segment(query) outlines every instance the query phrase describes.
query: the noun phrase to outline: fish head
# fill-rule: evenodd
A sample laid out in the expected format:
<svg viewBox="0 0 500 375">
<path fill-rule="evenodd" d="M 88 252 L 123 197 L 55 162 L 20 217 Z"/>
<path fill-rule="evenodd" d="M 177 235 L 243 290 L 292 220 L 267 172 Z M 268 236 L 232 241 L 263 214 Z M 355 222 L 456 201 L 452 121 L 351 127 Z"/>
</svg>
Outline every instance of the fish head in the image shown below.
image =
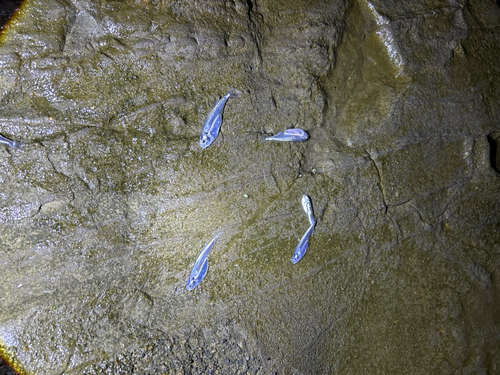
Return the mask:
<svg viewBox="0 0 500 375">
<path fill-rule="evenodd" d="M 203 149 L 209 146 L 214 140 L 210 134 L 206 133 L 205 133 L 201 135 L 199 143 L 201 147 Z"/>
<path fill-rule="evenodd" d="M 307 136 L 307 133 L 301 129 L 297 128 L 292 128 L 284 131 L 284 134 L 287 135 L 301 137 Z"/>
<path fill-rule="evenodd" d="M 312 205 L 310 199 L 307 195 L 303 195 L 302 200 L 302 205 L 306 213 L 312 212 Z"/>
<path fill-rule="evenodd" d="M 197 287 L 200 282 L 200 280 L 196 277 L 190 277 L 187 282 L 186 287 L 187 290 L 190 291 Z"/>
<path fill-rule="evenodd" d="M 298 263 L 301 259 L 302 258 L 302 254 L 296 253 L 294 254 L 293 255 L 291 259 L 292 263 L 294 264 Z"/>
</svg>

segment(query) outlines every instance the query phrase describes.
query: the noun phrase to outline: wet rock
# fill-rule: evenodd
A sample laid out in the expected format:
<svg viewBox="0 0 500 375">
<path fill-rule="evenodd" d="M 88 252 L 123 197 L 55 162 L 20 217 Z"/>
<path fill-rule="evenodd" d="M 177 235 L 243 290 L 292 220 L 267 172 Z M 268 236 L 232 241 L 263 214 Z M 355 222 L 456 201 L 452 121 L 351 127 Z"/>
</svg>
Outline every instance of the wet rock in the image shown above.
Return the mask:
<svg viewBox="0 0 500 375">
<path fill-rule="evenodd" d="M 21 151 L 0 146 L 0 251 L 0 352 L 14 368 L 29 373 L 151 373 L 250 373 L 495 373 L 500 367 L 498 329 L 500 249 L 498 148 L 500 7 L 493 1 L 257 1 L 157 2 L 35 1 L 26 5 L 4 33 L 0 45 L 0 134 L 29 144 Z M 226 105 L 221 133 L 215 143 L 203 151 L 198 144 L 202 123 L 217 99 L 233 87 L 243 94 Z M 220 231 L 205 280 L 192 292 L 185 291 L 185 281 L 202 246 Z M 299 201 L 304 192 L 312 198 L 317 224 L 305 257 L 294 266 L 289 259 L 308 222 Z M 311 139 L 291 144 L 263 142 L 264 137 L 291 127 L 306 129 Z"/>
</svg>

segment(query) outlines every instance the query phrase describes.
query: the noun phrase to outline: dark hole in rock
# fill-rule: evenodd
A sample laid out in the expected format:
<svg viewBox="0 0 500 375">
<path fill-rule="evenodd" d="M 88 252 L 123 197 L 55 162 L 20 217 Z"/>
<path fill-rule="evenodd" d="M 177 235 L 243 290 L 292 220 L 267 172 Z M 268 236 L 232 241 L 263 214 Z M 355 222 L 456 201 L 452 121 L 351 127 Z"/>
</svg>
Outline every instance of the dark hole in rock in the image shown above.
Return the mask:
<svg viewBox="0 0 500 375">
<path fill-rule="evenodd" d="M 9 20 L 14 13 L 21 5 L 23 1 L 24 0 L 0 0 L 0 31 L 3 30 L 4 26 Z"/>
<path fill-rule="evenodd" d="M 488 134 L 487 139 L 490 146 L 490 162 L 492 167 L 495 171 L 500 173 L 500 155 L 499 151 L 500 135 L 500 131 L 496 132 L 495 132 Z"/>
<path fill-rule="evenodd" d="M 247 0 L 248 10 L 250 12 L 252 12 L 253 8 L 253 4 L 251 0 Z M 499 1 L 500 1 L 500 0 L 497 0 Z"/>
<path fill-rule="evenodd" d="M 10 367 L 9 367 L 7 363 L 3 361 L 1 357 L 0 358 L 0 374 L 3 375 L 16 375 L 16 372 Z"/>
</svg>

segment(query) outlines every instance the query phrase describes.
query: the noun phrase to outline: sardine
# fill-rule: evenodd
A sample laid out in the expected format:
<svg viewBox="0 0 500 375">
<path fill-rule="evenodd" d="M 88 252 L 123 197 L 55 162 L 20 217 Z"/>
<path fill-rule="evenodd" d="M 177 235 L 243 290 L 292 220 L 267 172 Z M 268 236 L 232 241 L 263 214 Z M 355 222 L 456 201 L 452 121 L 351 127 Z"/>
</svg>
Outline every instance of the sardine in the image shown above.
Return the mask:
<svg viewBox="0 0 500 375">
<path fill-rule="evenodd" d="M 209 253 L 219 235 L 216 235 L 203 249 L 197 259 L 194 265 L 189 277 L 187 281 L 186 288 L 188 291 L 192 290 L 201 283 L 207 272 L 208 268 L 208 257 Z"/>
<path fill-rule="evenodd" d="M 304 234 L 297 246 L 291 259 L 292 263 L 295 264 L 300 261 L 305 254 L 309 243 L 309 239 L 314 229 L 314 225 L 311 225 Z"/>
<path fill-rule="evenodd" d="M 231 89 L 227 94 L 218 101 L 207 117 L 203 125 L 199 143 L 203 149 L 207 147 L 214 142 L 218 135 L 221 126 L 222 120 L 222 113 L 227 100 L 230 98 L 234 98 L 239 96 L 239 93 L 235 90 Z"/>
<path fill-rule="evenodd" d="M 288 129 L 273 136 L 265 138 L 265 140 L 279 141 L 286 142 L 290 142 L 303 141 L 308 140 L 309 136 L 304 130 L 296 128 L 291 128 L 293 129 Z"/>
<path fill-rule="evenodd" d="M 0 144 L 4 144 L 9 146 L 13 148 L 20 149 L 25 145 L 25 143 L 16 141 L 13 141 L 0 135 Z"/>
<path fill-rule="evenodd" d="M 295 264 L 302 259 L 307 249 L 309 242 L 309 238 L 312 234 L 316 223 L 314 217 L 311 200 L 308 196 L 304 194 L 301 201 L 303 208 L 307 215 L 310 223 L 310 227 L 308 228 L 299 242 L 292 257 L 291 261 Z"/>
<path fill-rule="evenodd" d="M 308 217 L 310 224 L 314 226 L 315 225 L 315 221 L 313 212 L 312 205 L 310 198 L 306 195 L 303 195 L 302 200 L 302 205 L 304 210 L 308 216 Z"/>
</svg>

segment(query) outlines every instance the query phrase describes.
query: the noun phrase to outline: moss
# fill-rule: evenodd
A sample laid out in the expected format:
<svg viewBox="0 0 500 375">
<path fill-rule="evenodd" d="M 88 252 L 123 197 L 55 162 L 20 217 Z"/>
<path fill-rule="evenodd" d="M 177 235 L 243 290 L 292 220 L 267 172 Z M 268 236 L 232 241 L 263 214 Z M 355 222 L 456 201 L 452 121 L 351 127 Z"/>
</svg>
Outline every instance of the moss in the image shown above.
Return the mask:
<svg viewBox="0 0 500 375">
<path fill-rule="evenodd" d="M 491 168 L 485 134 L 492 134 L 493 115 L 482 104 L 495 102 L 495 84 L 482 91 L 484 101 L 474 93 L 491 59 L 492 41 L 475 47 L 473 42 L 493 34 L 471 30 L 466 39 L 454 25 L 460 11 L 433 2 L 421 3 L 379 1 L 371 7 L 368 2 L 234 2 L 204 4 L 112 1 L 97 9 L 90 3 L 77 10 L 69 4 L 33 1 L 32 10 L 16 22 L 15 34 L 3 40 L 0 64 L 9 65 L 11 79 L 2 98 L 2 130 L 30 142 L 23 152 L 0 146 L 2 267 L 13 271 L 3 273 L 1 326 L 14 324 L 16 353 L 30 372 L 44 372 L 48 362 L 56 372 L 166 372 L 176 367 L 187 373 L 218 370 L 229 373 L 260 372 L 309 373 L 398 372 L 481 372 L 487 365 L 466 350 L 494 353 L 496 323 L 478 305 L 496 308 L 495 291 L 498 195 L 498 176 Z M 219 139 L 204 151 L 197 145 L 202 124 L 216 100 L 233 86 L 243 94 L 227 103 Z M 193 292 L 185 290 L 186 279 L 199 252 L 215 233 L 221 234 L 210 255 L 208 275 Z M 295 266 L 289 259 L 309 223 L 300 203 L 302 193 L 311 196 L 317 223 L 305 257 Z M 289 144 L 262 142 L 263 135 L 291 127 L 303 127 L 312 137 L 306 142 Z M 463 50 L 441 49 L 448 38 L 459 40 Z M 467 331 L 487 340 L 471 342 Z M 473 60 L 479 67 L 465 72 Z M 449 81 L 463 72 L 463 80 Z"/>
</svg>

